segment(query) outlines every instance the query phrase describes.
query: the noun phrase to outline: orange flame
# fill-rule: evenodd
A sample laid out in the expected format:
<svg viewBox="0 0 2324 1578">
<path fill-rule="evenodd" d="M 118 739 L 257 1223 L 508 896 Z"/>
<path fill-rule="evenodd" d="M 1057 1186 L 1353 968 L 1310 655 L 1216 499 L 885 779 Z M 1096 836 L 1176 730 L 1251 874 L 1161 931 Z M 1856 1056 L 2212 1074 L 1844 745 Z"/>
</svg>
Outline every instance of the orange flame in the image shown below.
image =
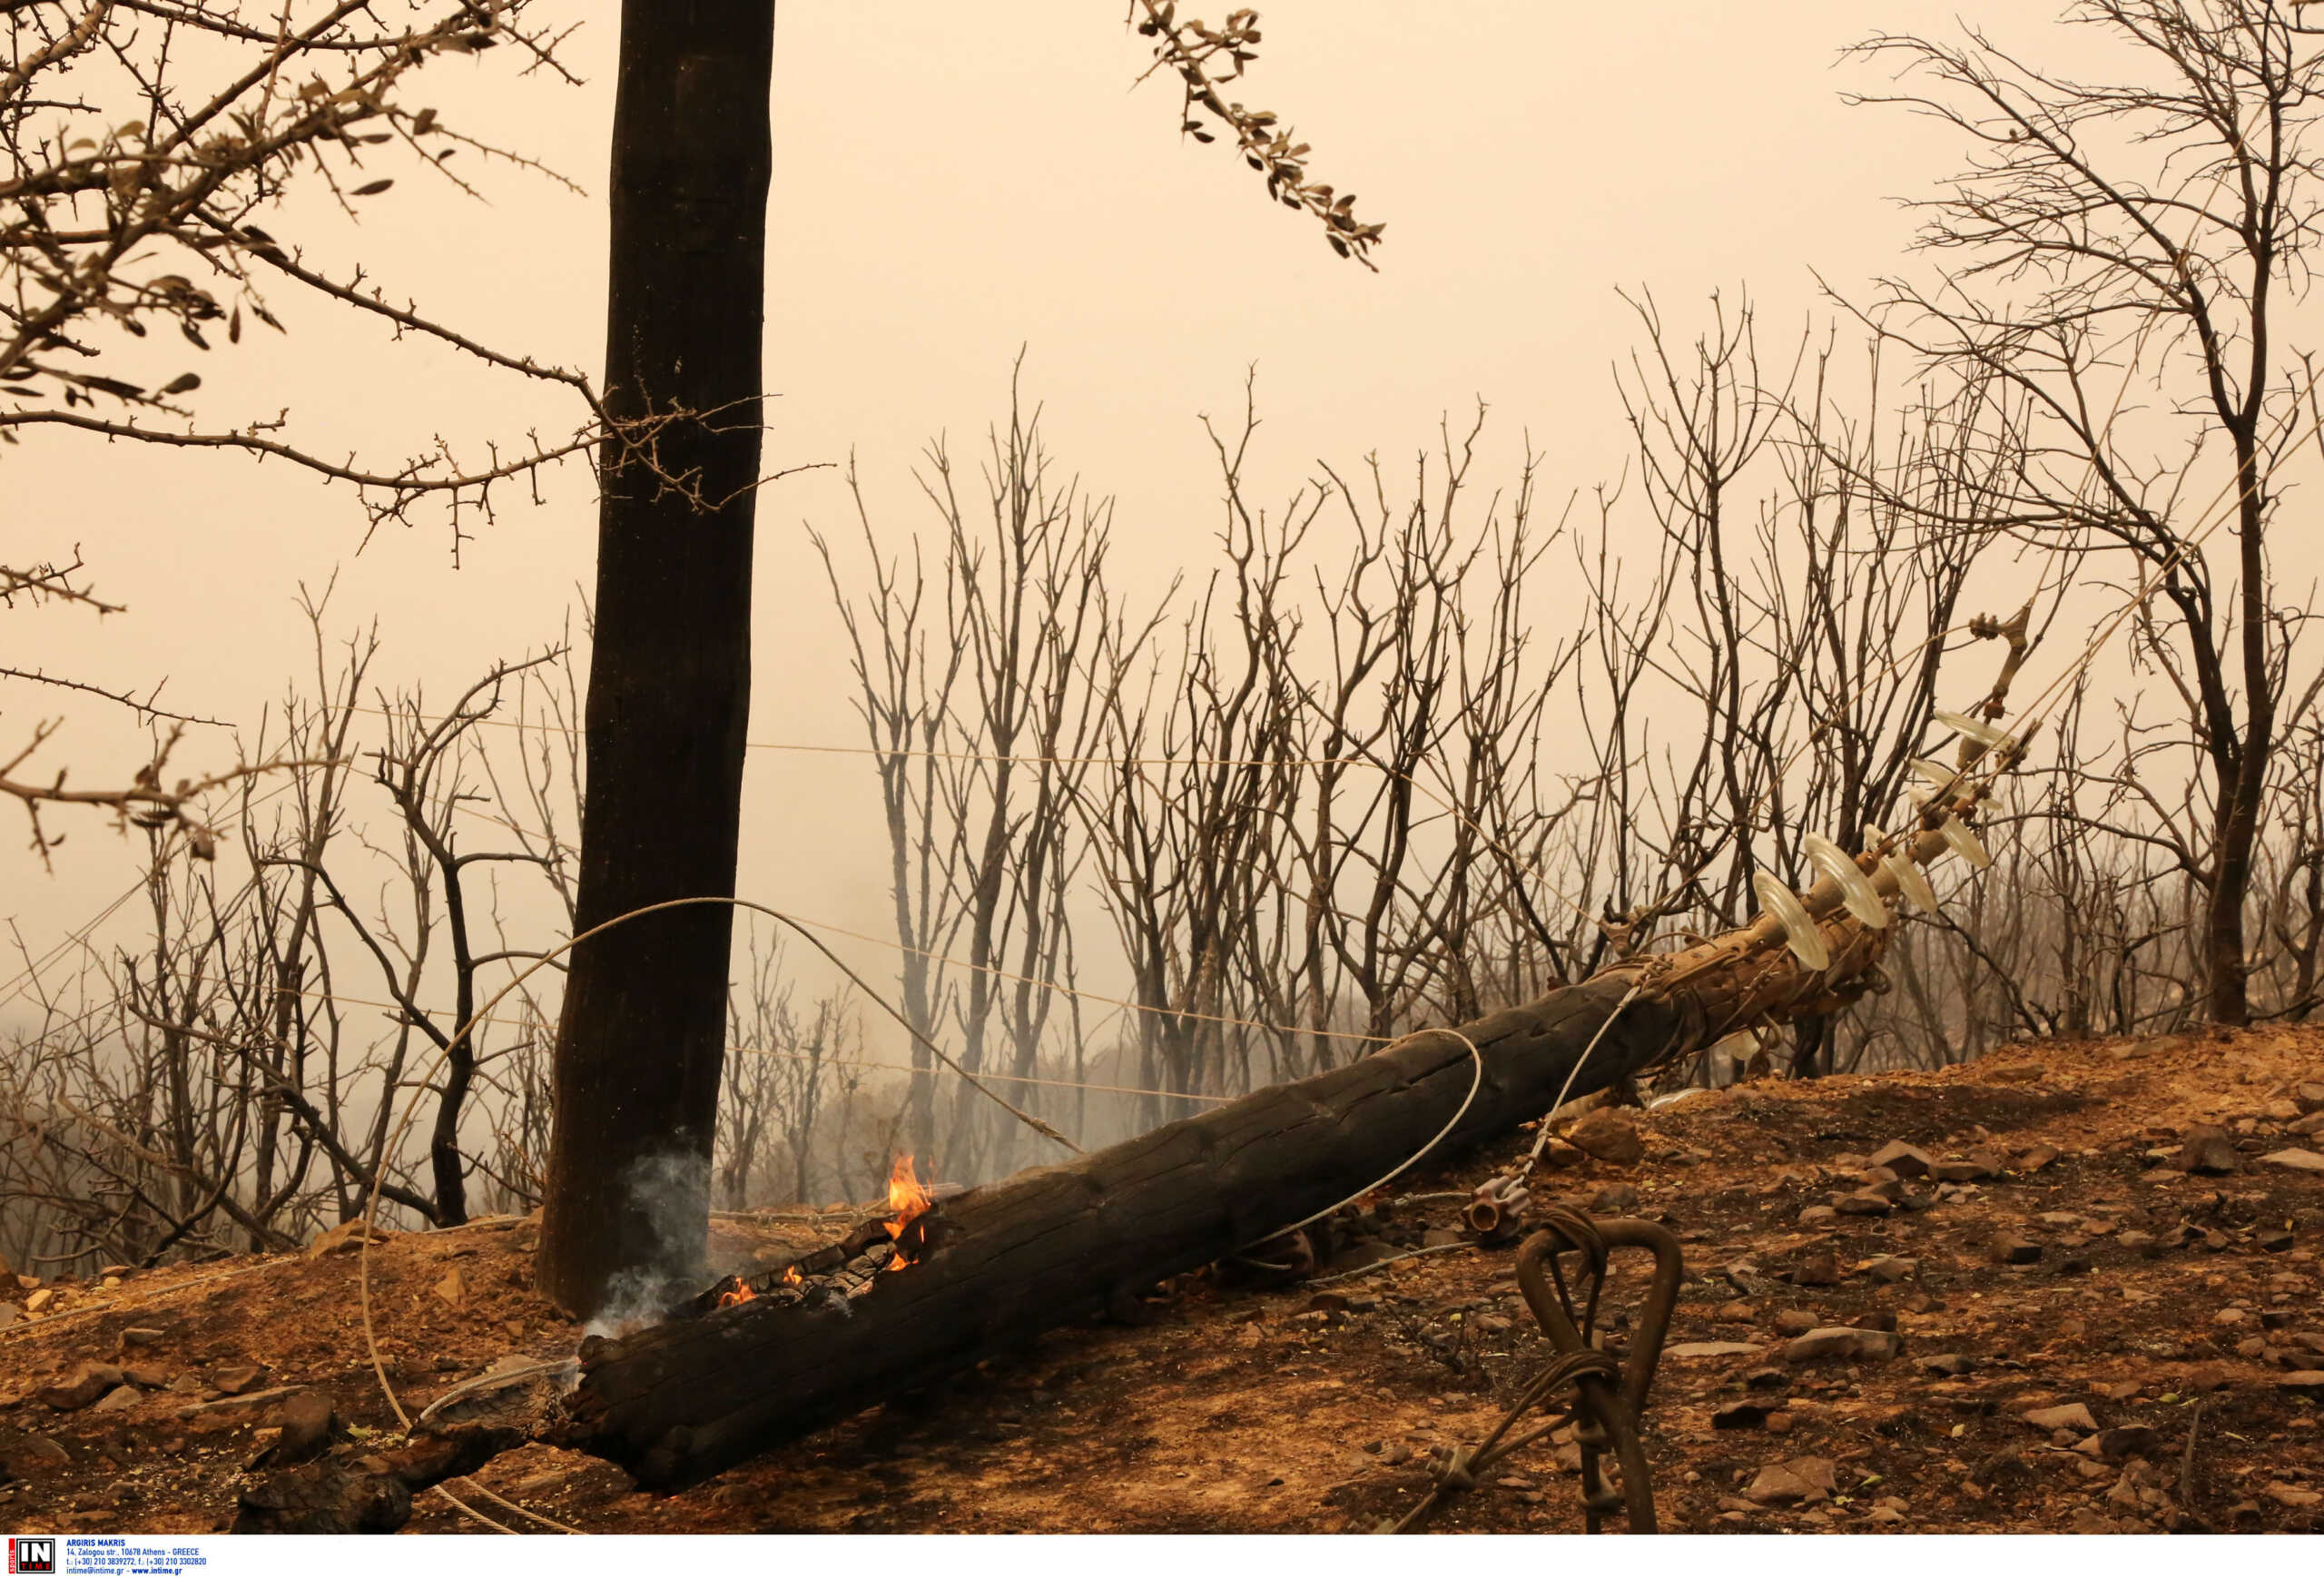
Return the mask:
<svg viewBox="0 0 2324 1578">
<path fill-rule="evenodd" d="M 736 1277 L 734 1287 L 719 1297 L 718 1307 L 726 1307 L 751 1300 L 756 1297 L 755 1291 L 747 1281 Z"/>
<path fill-rule="evenodd" d="M 783 1279 L 785 1285 L 795 1287 L 801 1285 L 803 1279 L 795 1264 L 785 1267 Z"/>
<path fill-rule="evenodd" d="M 911 1156 L 908 1153 L 898 1156 L 891 1169 L 888 1190 L 890 1208 L 896 1214 L 884 1225 L 891 1240 L 900 1240 L 911 1223 L 927 1212 L 933 1203 L 931 1197 L 917 1179 Z M 891 1264 L 891 1269 L 912 1264 L 903 1251 L 900 1243 Z"/>
</svg>

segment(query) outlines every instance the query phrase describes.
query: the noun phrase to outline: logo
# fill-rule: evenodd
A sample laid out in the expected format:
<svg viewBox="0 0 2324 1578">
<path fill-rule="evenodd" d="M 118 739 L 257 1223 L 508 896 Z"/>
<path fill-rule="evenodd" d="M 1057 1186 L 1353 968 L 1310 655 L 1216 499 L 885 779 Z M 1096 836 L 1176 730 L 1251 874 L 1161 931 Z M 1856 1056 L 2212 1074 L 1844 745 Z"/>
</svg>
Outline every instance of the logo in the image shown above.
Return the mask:
<svg viewBox="0 0 2324 1578">
<path fill-rule="evenodd" d="M 53 1574 L 56 1572 L 55 1556 L 55 1539 L 52 1536 L 10 1536 L 8 1540 L 8 1573 Z"/>
</svg>

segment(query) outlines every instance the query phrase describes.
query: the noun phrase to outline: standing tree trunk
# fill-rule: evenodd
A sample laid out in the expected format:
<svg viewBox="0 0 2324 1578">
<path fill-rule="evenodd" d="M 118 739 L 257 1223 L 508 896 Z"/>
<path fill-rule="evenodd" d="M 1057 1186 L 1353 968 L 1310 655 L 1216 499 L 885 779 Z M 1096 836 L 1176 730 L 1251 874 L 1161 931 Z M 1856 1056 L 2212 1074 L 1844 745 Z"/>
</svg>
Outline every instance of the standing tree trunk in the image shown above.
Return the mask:
<svg viewBox="0 0 2324 1578">
<path fill-rule="evenodd" d="M 606 409 L 616 429 L 603 446 L 596 618 L 586 714 L 586 778 L 576 924 L 581 931 L 659 900 L 733 893 L 749 689 L 753 510 L 760 453 L 760 392 L 773 0 L 624 0 L 613 144 Z M 625 924 L 574 951 L 554 1067 L 554 1123 L 538 1276 L 544 1292 L 577 1314 L 692 1275 L 704 1248 L 711 1153 L 722 1065 L 732 911 L 700 905 Z"/>
<path fill-rule="evenodd" d="M 2233 768 L 2220 772 L 2218 853 L 2206 918 L 2206 970 L 2211 1017 L 2217 1023 L 2240 1025 L 2250 1022 L 2249 969 L 2245 942 L 2245 917 L 2274 741 L 2276 703 L 2282 682 L 2272 671 L 2268 576 L 2262 544 L 2269 505 L 2256 438 L 2257 394 L 2229 425 L 2238 459 L 2240 646 L 2246 716 L 2232 754 Z M 2255 365 L 2253 388 L 2260 387 Z"/>
</svg>

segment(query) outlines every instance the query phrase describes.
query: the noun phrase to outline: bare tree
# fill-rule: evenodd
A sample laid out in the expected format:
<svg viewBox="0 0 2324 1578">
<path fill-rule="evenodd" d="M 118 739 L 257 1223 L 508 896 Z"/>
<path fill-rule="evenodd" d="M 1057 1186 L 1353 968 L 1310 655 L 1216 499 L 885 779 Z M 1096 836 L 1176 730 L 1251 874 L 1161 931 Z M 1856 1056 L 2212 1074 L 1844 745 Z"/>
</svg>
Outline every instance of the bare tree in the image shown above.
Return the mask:
<svg viewBox="0 0 2324 1578">
<path fill-rule="evenodd" d="M 595 409 L 586 379 L 487 347 L 352 274 L 336 279 L 257 224 L 293 184 L 320 186 L 350 215 L 413 168 L 452 191 L 475 192 L 446 162 L 463 148 L 527 166 L 523 155 L 481 143 L 405 97 L 414 75 L 429 63 L 503 46 L 528 70 L 557 73 L 556 33 L 533 25 L 530 0 L 484 6 L 445 0 L 329 0 L 261 8 L 222 0 L 19 0 L 0 15 L 6 40 L 0 64 L 0 199 L 12 216 L 0 229 L 0 442 L 45 426 L 166 447 L 225 449 L 281 459 L 355 489 L 376 528 L 432 497 L 449 506 L 457 547 L 467 511 L 489 511 L 496 484 L 526 479 L 595 441 L 594 419 L 576 437 L 464 463 L 447 445 L 389 466 L 329 459 L 285 437 L 281 418 L 200 428 L 188 399 L 203 381 L 184 359 L 212 351 L 213 335 L 239 343 L 247 320 L 283 330 L 266 288 L 279 283 L 459 350 L 518 377 L 562 385 Z M 100 349 L 114 328 L 142 343 Z"/>
<path fill-rule="evenodd" d="M 610 177 L 607 408 L 621 424 L 666 422 L 649 454 L 621 430 L 606 435 L 601 453 L 594 634 L 586 699 L 586 780 L 575 920 L 584 933 L 661 902 L 733 895 L 751 677 L 751 570 L 762 444 L 762 367 L 773 0 L 699 0 L 678 10 L 625 0 Z M 602 933 L 572 953 L 555 1069 L 556 1114 L 538 1270 L 544 1291 L 569 1310 L 595 1315 L 616 1277 L 671 1286 L 699 1274 L 722 1072 L 732 910 L 714 903 L 666 911 Z M 665 1180 L 675 1206 L 648 1201 L 640 1184 L 648 1172 Z"/>
<path fill-rule="evenodd" d="M 821 1198 L 819 1184 L 845 1188 L 845 1136 L 829 1121 L 836 1110 L 843 1118 L 863 1085 L 861 1031 L 855 1006 L 847 989 L 820 998 L 803 1013 L 795 1004 L 795 982 L 783 973 L 783 952 L 779 945 L 762 946 L 754 932 L 750 942 L 749 970 L 730 1004 L 731 1053 L 722 1106 L 717 1194 L 726 1209 L 743 1209 L 767 1199 L 807 1202 Z"/>
<path fill-rule="evenodd" d="M 267 783 L 246 779 L 230 812 L 212 815 L 235 839 L 204 860 L 173 824 L 150 827 L 143 942 L 109 951 L 92 942 L 77 980 L 52 985 L 55 962 L 27 960 L 22 983 L 36 1011 L 0 1045 L 0 1238 L 55 1267 L 294 1246 L 317 1228 L 359 1214 L 375 1188 L 389 1218 L 439 1222 L 537 1200 L 546 1130 L 547 1019 L 537 996 L 456 1035 L 488 990 L 536 952 L 508 942 L 501 873 L 540 871 L 553 908 L 564 848 L 520 827 L 556 819 L 491 793 L 485 725 L 525 721 L 518 742 L 539 738 L 538 720 L 497 716 L 508 695 L 564 670 L 562 653 L 498 671 L 438 719 L 416 698 L 370 708 L 362 702 L 379 643 L 365 632 L 335 649 L 324 637 L 324 598 L 306 605 L 316 635 L 312 672 L 261 725 L 255 746 L 293 763 Z M 530 768 L 542 804 L 569 798 L 570 783 Z M 520 843 L 471 850 L 473 822 Z M 405 1124 L 415 1105 L 432 1121 Z"/>
<path fill-rule="evenodd" d="M 480 5 L 452 0 L 303 0 L 263 7 L 218 0 L 15 0 L 0 17 L 0 446 L 45 432 L 279 459 L 353 489 L 371 526 L 409 521 L 423 500 L 444 505 L 455 551 L 505 484 L 533 487 L 544 468 L 589 450 L 604 414 L 586 378 L 490 347 L 371 281 L 360 266 L 334 271 L 262 227 L 292 188 L 320 187 L 350 218 L 412 172 L 449 192 L 479 194 L 448 162 L 459 152 L 537 169 L 526 156 L 478 141 L 406 96 L 428 64 L 501 48 L 525 70 L 565 75 L 555 53 L 561 35 L 533 23 L 530 0 Z M 330 455 L 300 440 L 287 409 L 206 423 L 197 409 L 202 359 L 241 341 L 246 322 L 288 332 L 290 297 L 380 321 L 396 334 L 450 347 L 502 374 L 546 385 L 575 404 L 573 435 L 458 452 L 448 439 L 399 460 Z M 199 809 L 202 795 L 284 763 L 249 764 L 170 783 L 164 775 L 188 719 L 142 695 L 35 668 L 6 667 L 1 677 L 103 696 L 131 707 L 142 721 L 177 724 L 126 787 L 84 788 L 27 768 L 58 726 L 43 721 L 0 766 L 0 788 L 30 814 L 36 852 L 54 842 L 39 819 L 43 805 L 95 806 L 125 824 L 175 827 L 198 853 L 217 842 Z M 120 612 L 77 581 L 78 553 L 71 564 L 0 567 L 0 604 L 24 597 L 73 601 L 101 614 Z"/>
<path fill-rule="evenodd" d="M 2266 544 L 2299 411 L 2283 314 L 2305 291 L 2319 213 L 2315 136 L 2324 60 L 2296 5 L 2272 0 L 2083 0 L 2065 15 L 2127 48 L 2144 72 L 2132 80 L 2088 84 L 2041 69 L 1972 31 L 1962 43 L 1878 35 L 1858 48 L 1864 58 L 1894 64 L 1914 89 L 1879 97 L 1933 115 L 1970 140 L 1971 162 L 1940 196 L 1923 202 L 1922 247 L 1958 264 L 1938 286 L 1894 281 L 1874 316 L 1884 330 L 1935 363 L 1962 369 L 2000 423 L 2027 430 L 2012 489 L 1956 528 L 2021 534 L 2068 552 L 2102 547 L 2129 556 L 2135 595 L 2152 598 L 2144 649 L 2183 707 L 2183 746 L 2201 761 L 2209 806 L 2191 870 L 2206 893 L 2202 926 L 2206 1008 L 2221 1023 L 2250 1017 L 2246 924 L 2273 752 L 2285 728 L 2293 638 L 2306 610 L 2289 602 L 2270 575 Z M 2232 547 L 2217 554 L 2206 538 L 2222 518 Z M 2208 506 L 2214 477 L 2224 505 Z"/>
<path fill-rule="evenodd" d="M 1588 601 L 1589 662 L 1578 683 L 1598 772 L 1575 869 L 1595 884 L 1604 947 L 1636 948 L 1673 921 L 1683 939 L 1740 922 L 1758 906 L 1749 884 L 1761 869 L 1804 881 L 1799 838 L 1814 831 L 1854 841 L 1868 823 L 1889 827 L 1933 712 L 1947 652 L 2021 623 L 1961 618 L 1958 606 L 1982 538 L 1926 529 L 1931 516 L 1976 508 L 2010 473 L 1991 451 L 1992 432 L 1962 423 L 1962 402 L 1938 388 L 1894 403 L 1876 339 L 1858 375 L 1805 334 L 1768 377 L 1762 370 L 1753 307 L 1714 299 L 1709 327 L 1681 349 L 1649 294 L 1634 301 L 1645 339 L 1619 380 L 1637 444 L 1640 501 L 1659 529 L 1660 555 L 1646 574 L 1610 548 L 1625 518 L 1620 491 L 1601 492 L 1600 530 L 1576 546 Z M 1843 1052 L 1822 1015 L 1804 1017 L 1793 1070 L 1805 1074 L 1862 1053 L 1862 1021 L 1855 1051 Z"/>
<path fill-rule="evenodd" d="M 980 509 L 964 503 L 949 449 L 939 439 L 916 478 L 943 532 L 942 626 L 934 625 L 926 572 L 916 562 L 908 590 L 899 561 L 882 556 L 858 485 L 858 522 L 872 557 L 873 589 L 860 606 L 845 593 L 828 542 L 815 536 L 850 643 L 860 709 L 873 747 L 888 835 L 905 1017 L 922 1035 L 957 1034 L 960 1063 L 974 1074 L 1000 1064 L 1018 1080 L 1031 1075 L 1059 1003 L 1040 985 L 1072 966 L 1069 894 L 1085 853 L 1071 811 L 1091 771 L 1098 711 L 1115 658 L 1100 638 L 1111 613 L 1105 576 L 1110 501 L 1085 497 L 1076 478 L 1059 478 L 1040 437 L 1039 409 L 1028 409 L 1013 378 L 1009 419 L 990 433 Z M 906 1132 L 916 1155 L 939 1157 L 949 1176 L 975 1176 L 988 1140 L 1006 1148 L 1006 1136 L 982 1129 L 977 1103 L 956 1102 L 940 1134 L 937 1089 L 926 1047 L 915 1040 Z"/>
<path fill-rule="evenodd" d="M 384 790 L 400 822 L 399 857 L 409 914 L 362 915 L 324 865 L 298 860 L 300 872 L 320 881 L 328 902 L 371 960 L 399 1018 L 387 1085 L 391 1091 L 414 1057 L 413 1036 L 442 1057 L 436 1115 L 429 1139 L 431 1218 L 441 1226 L 468 1220 L 467 1179 L 472 1159 L 463 1153 L 459 1129 L 479 1063 L 475 1034 L 466 1028 L 480 1008 L 479 987 L 485 971 L 543 957 L 541 950 L 487 948 L 473 884 L 475 870 L 487 863 L 543 863 L 543 855 L 530 850 L 463 850 L 454 817 L 464 804 L 481 798 L 466 780 L 460 747 L 465 736 L 498 707 L 505 685 L 518 670 L 555 662 L 562 654 L 551 653 L 518 665 L 497 666 L 460 696 L 446 716 L 429 717 L 416 694 L 388 706 L 387 741 L 373 755 L 375 782 Z M 449 951 L 450 1004 L 434 1012 L 420 1001 L 439 933 Z M 395 1104 L 382 1096 L 379 1146 L 388 1144 L 383 1129 Z"/>
</svg>

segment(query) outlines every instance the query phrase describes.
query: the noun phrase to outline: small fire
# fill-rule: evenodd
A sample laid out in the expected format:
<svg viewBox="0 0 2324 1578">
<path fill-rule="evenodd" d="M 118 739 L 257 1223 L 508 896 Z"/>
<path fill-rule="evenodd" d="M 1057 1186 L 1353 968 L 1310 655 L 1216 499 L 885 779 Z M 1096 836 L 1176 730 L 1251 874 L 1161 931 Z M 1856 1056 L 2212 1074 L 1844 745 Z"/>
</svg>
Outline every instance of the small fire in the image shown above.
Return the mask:
<svg viewBox="0 0 2324 1578">
<path fill-rule="evenodd" d="M 755 1291 L 746 1280 L 736 1277 L 734 1287 L 720 1296 L 718 1301 L 718 1307 L 726 1307 L 751 1300 L 756 1297 Z"/>
<path fill-rule="evenodd" d="M 803 1279 L 795 1264 L 785 1267 L 783 1280 L 785 1285 L 795 1287 L 801 1285 Z"/>
<path fill-rule="evenodd" d="M 898 1156 L 889 1179 L 889 1203 L 894 1215 L 884 1226 L 891 1240 L 899 1241 L 890 1268 L 899 1268 L 912 1263 L 901 1246 L 901 1238 L 912 1222 L 931 1209 L 932 1198 L 916 1178 L 912 1157 L 908 1153 Z"/>
</svg>

